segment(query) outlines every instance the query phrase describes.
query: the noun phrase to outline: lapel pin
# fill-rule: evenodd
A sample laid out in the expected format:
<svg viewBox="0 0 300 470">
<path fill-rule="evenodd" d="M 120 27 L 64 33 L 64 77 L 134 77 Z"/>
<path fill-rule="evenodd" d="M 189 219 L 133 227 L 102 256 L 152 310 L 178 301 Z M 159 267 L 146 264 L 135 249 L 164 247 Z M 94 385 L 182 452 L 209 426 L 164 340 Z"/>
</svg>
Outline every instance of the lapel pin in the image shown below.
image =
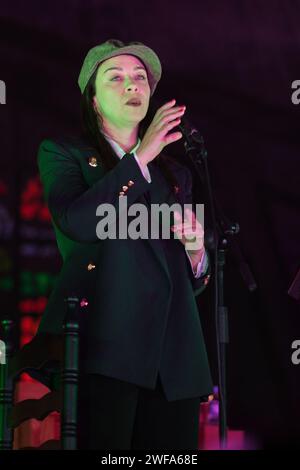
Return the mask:
<svg viewBox="0 0 300 470">
<path fill-rule="evenodd" d="M 179 186 L 174 186 L 174 191 L 176 195 L 179 191 Z"/>
<path fill-rule="evenodd" d="M 99 166 L 98 165 L 97 158 L 93 156 L 91 158 L 90 156 L 88 162 L 90 166 L 95 167 Z"/>
</svg>

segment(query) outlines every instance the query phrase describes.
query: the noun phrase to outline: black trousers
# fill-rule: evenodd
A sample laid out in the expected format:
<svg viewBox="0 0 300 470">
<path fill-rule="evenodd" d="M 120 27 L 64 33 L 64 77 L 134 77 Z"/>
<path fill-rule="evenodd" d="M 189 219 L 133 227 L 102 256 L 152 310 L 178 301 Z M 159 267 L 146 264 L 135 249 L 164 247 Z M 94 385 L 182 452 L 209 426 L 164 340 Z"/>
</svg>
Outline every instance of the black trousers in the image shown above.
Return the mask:
<svg viewBox="0 0 300 470">
<path fill-rule="evenodd" d="M 169 449 L 178 450 L 196 450 L 198 446 L 198 434 L 200 403 L 200 398 L 193 398 L 169 402 L 165 397 L 159 377 L 154 391 L 113 378 L 95 374 L 88 374 L 80 378 L 80 384 L 78 400 L 78 449 L 108 450 L 152 449 L 161 450 Z"/>
</svg>

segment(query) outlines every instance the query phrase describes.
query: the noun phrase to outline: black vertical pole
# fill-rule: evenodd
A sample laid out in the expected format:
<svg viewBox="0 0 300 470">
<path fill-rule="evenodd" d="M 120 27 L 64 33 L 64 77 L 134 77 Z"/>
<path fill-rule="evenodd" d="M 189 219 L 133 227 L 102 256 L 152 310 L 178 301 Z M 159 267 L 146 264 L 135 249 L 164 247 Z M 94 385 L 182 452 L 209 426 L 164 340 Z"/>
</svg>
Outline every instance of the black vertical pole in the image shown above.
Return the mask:
<svg viewBox="0 0 300 470">
<path fill-rule="evenodd" d="M 218 280 L 218 302 L 217 309 L 218 313 L 217 317 L 219 337 L 219 377 L 220 381 L 219 388 L 219 435 L 222 450 L 227 448 L 227 411 L 226 382 L 226 347 L 229 341 L 228 328 L 228 313 L 227 308 L 224 304 L 224 277 L 225 255 L 225 247 L 220 247 L 217 252 L 217 258 L 218 268 L 217 272 Z M 225 240 L 223 238 L 224 245 L 226 245 Z"/>
<path fill-rule="evenodd" d="M 77 402 L 78 390 L 79 368 L 79 320 L 78 316 L 79 310 L 79 299 L 76 297 L 69 297 L 64 300 L 67 302 L 67 313 L 64 322 L 64 349 L 62 373 L 62 386 L 63 396 L 61 418 L 61 441 L 63 450 L 76 450 L 77 446 Z"/>
<path fill-rule="evenodd" d="M 13 377 L 8 375 L 8 363 L 13 351 L 13 340 L 12 335 L 14 323 L 12 320 L 5 319 L 1 320 L 2 338 L 0 342 L 0 450 L 11 450 L 13 446 L 13 430 L 8 425 L 8 418 L 12 408 L 13 402 Z"/>
</svg>

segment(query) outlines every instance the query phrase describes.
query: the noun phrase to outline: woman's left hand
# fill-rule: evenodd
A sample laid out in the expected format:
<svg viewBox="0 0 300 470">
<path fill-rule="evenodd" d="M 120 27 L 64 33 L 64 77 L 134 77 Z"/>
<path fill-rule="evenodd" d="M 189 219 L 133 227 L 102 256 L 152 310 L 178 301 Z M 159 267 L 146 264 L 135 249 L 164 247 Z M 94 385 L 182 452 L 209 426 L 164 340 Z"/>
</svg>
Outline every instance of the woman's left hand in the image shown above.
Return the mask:
<svg viewBox="0 0 300 470">
<path fill-rule="evenodd" d="M 174 210 L 174 218 L 176 222 L 175 225 L 171 226 L 171 229 L 174 233 L 176 238 L 178 238 L 182 242 L 186 249 L 188 251 L 195 255 L 201 255 L 204 251 L 204 232 L 203 228 L 201 224 L 197 219 L 195 213 L 186 207 L 185 212 L 187 216 L 183 222 L 180 212 Z"/>
</svg>

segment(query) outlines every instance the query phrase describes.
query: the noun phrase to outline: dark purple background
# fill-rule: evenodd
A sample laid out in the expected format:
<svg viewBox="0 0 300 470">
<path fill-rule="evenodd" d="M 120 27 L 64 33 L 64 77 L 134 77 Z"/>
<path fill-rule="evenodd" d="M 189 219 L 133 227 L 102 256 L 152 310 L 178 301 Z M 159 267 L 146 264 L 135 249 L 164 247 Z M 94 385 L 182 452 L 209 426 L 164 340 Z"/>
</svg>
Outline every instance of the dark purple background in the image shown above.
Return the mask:
<svg viewBox="0 0 300 470">
<path fill-rule="evenodd" d="M 17 208 L 20 180 L 37 172 L 36 161 L 37 148 L 42 139 L 77 132 L 79 128 L 79 91 L 77 80 L 82 61 L 89 48 L 110 38 L 142 41 L 156 51 L 162 61 L 163 77 L 156 91 L 157 97 L 163 102 L 175 97 L 179 103 L 187 104 L 187 115 L 203 134 L 208 149 L 211 174 L 215 193 L 227 215 L 240 224 L 241 230 L 236 240 L 259 288 L 253 293 L 248 292 L 234 257 L 228 254 L 226 301 L 229 308 L 230 341 L 228 360 L 229 425 L 244 428 L 261 438 L 265 444 L 295 444 L 300 431 L 300 406 L 298 397 L 300 368 L 291 363 L 291 342 L 300 338 L 300 312 L 295 300 L 288 296 L 287 291 L 299 268 L 300 236 L 299 211 L 299 125 L 300 107 L 291 103 L 291 83 L 300 77 L 300 1 L 252 0 L 163 2 L 62 0 L 50 2 L 6 2 L 1 4 L 1 51 L 0 78 L 7 83 L 7 104 L 0 107 L 1 131 L 1 174 L 14 190 L 10 210 Z M 212 286 L 199 300 L 213 369 L 215 374 L 215 356 L 213 314 L 211 307 Z M 176 144 L 172 150 L 180 161 L 185 162 L 183 148 Z"/>
</svg>

